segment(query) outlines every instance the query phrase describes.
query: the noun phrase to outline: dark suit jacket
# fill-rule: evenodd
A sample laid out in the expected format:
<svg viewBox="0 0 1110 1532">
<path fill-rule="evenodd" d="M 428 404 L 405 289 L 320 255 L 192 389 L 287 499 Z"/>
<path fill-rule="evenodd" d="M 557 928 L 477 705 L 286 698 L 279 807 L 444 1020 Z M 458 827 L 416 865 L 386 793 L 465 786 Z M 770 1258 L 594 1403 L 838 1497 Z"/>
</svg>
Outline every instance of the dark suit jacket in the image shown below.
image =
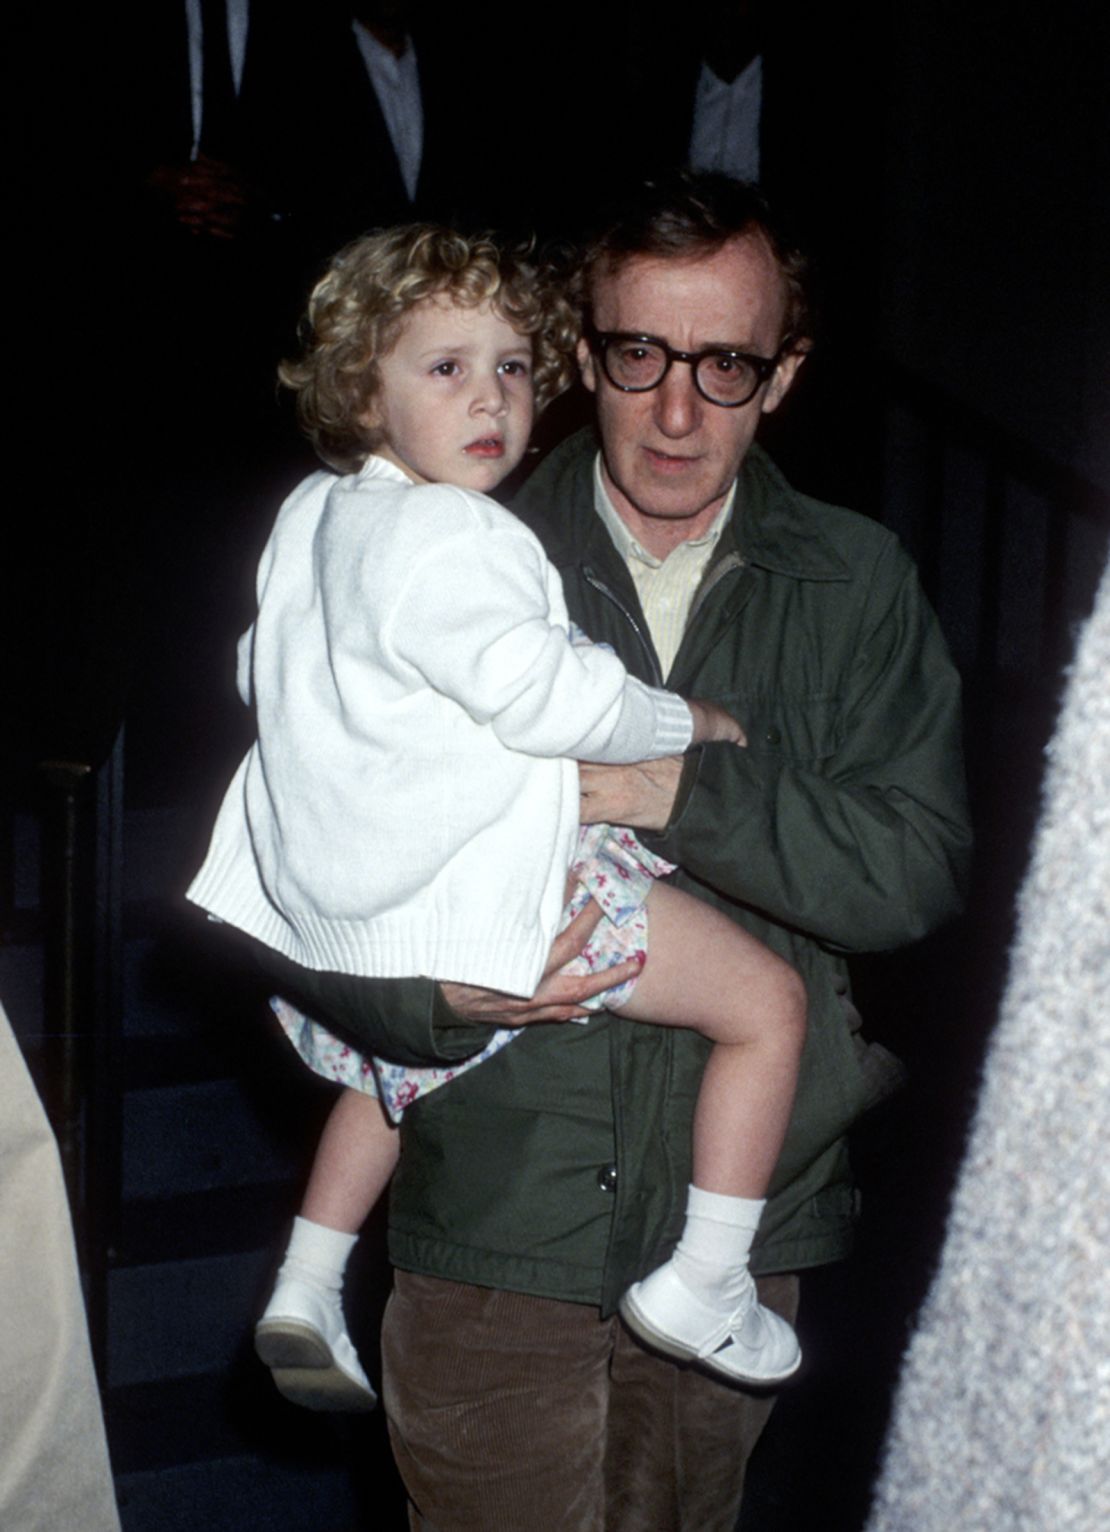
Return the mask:
<svg viewBox="0 0 1110 1532">
<path fill-rule="evenodd" d="M 484 166 L 474 149 L 484 91 L 474 89 L 466 66 L 460 64 L 460 44 L 449 17 L 414 33 L 424 121 L 422 162 L 414 198 L 408 198 L 385 120 L 347 14 L 320 22 L 307 42 L 297 90 L 295 131 L 287 136 L 286 145 L 295 187 L 295 204 L 305 252 L 318 266 L 347 241 L 369 230 L 418 219 L 464 224 L 489 220 L 473 213 L 482 196 Z M 460 69 L 468 78 L 465 110 L 460 109 Z"/>
</svg>

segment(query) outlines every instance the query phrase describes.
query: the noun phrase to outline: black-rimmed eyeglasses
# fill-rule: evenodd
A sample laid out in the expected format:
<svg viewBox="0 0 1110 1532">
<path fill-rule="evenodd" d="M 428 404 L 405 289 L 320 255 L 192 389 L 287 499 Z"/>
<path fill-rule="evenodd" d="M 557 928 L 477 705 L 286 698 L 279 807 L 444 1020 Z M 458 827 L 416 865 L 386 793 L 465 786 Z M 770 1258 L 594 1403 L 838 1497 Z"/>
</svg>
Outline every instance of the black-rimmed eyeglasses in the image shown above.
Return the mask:
<svg viewBox="0 0 1110 1532">
<path fill-rule="evenodd" d="M 675 361 L 690 365 L 696 390 L 708 402 L 726 408 L 735 408 L 747 404 L 770 378 L 793 344 L 789 338 L 771 359 L 731 349 L 712 347 L 693 352 L 678 351 L 660 337 L 626 332 L 603 332 L 587 322 L 585 335 L 590 347 L 599 358 L 608 381 L 619 390 L 632 393 L 651 391 L 659 386 Z"/>
</svg>

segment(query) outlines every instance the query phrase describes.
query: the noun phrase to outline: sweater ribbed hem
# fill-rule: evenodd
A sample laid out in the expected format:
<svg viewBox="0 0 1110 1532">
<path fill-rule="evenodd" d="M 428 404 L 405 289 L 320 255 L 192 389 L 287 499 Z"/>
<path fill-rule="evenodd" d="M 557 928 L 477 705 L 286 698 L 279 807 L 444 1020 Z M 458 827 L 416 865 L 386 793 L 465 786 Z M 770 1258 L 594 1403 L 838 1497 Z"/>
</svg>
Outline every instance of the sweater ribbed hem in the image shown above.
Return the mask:
<svg viewBox="0 0 1110 1532">
<path fill-rule="evenodd" d="M 665 754 L 681 754 L 691 745 L 693 733 L 693 718 L 687 703 L 680 697 L 670 692 L 652 692 L 657 700 L 658 716 L 656 732 L 656 744 Z"/>
<path fill-rule="evenodd" d="M 495 911 L 495 925 L 475 925 L 448 913 L 441 919 L 435 910 L 419 909 L 379 917 L 371 922 L 330 919 L 311 912 L 283 914 L 266 897 L 253 864 L 226 855 L 208 863 L 187 891 L 187 898 L 216 919 L 235 927 L 302 967 L 318 972 L 335 972 L 370 978 L 429 978 L 486 987 L 525 997 L 533 994 L 541 978 L 550 948 L 551 934 L 535 923 L 524 929 L 513 929 L 510 909 Z"/>
</svg>

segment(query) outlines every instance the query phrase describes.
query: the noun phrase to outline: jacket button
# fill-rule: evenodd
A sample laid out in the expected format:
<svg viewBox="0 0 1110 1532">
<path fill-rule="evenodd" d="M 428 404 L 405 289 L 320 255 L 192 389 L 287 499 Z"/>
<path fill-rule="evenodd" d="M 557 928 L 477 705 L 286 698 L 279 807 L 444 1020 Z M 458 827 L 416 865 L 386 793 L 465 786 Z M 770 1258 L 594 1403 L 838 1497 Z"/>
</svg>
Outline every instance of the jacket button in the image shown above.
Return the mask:
<svg viewBox="0 0 1110 1532">
<path fill-rule="evenodd" d="M 776 746 L 780 744 L 782 739 L 781 730 L 775 726 L 768 728 L 765 734 L 765 742 L 772 746 Z"/>
<path fill-rule="evenodd" d="M 600 1168 L 597 1174 L 597 1185 L 602 1192 L 609 1193 L 614 1193 L 617 1185 L 618 1172 L 615 1163 Z"/>
</svg>

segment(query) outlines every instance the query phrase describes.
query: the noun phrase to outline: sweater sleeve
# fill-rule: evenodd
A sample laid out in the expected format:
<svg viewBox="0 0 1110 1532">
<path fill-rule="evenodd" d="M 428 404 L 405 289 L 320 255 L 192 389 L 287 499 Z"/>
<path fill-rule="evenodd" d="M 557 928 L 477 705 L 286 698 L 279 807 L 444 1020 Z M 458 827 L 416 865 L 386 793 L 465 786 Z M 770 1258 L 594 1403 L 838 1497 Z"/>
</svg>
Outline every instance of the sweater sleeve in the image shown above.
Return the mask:
<svg viewBox="0 0 1110 1532">
<path fill-rule="evenodd" d="M 608 762 L 633 762 L 682 752 L 690 743 L 693 719 L 685 702 L 675 694 L 650 687 L 630 675 L 615 654 L 594 646 L 575 647 L 551 598 L 560 585 L 538 541 L 524 527 L 465 525 L 458 531 L 435 540 L 413 564 L 383 629 L 382 638 L 394 661 L 412 668 L 432 688 L 459 703 L 477 723 L 488 724 L 507 747 L 531 755 Z"/>
</svg>

